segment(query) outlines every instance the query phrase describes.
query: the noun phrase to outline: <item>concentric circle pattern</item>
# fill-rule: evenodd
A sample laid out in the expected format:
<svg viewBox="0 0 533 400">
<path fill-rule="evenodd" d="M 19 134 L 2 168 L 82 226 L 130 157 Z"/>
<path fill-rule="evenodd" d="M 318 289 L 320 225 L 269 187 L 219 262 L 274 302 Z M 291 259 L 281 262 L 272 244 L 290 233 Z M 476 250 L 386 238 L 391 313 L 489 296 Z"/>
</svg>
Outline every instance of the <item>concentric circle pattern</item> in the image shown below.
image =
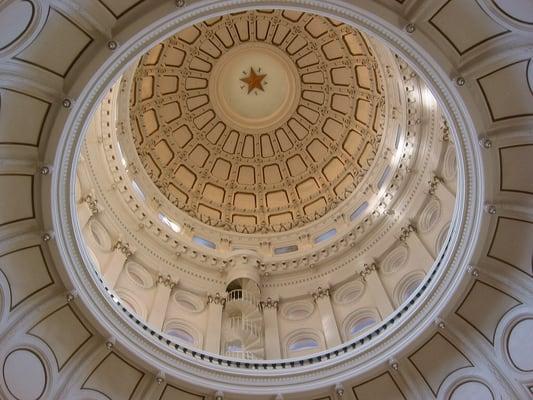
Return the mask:
<svg viewBox="0 0 533 400">
<path fill-rule="evenodd" d="M 353 192 L 373 163 L 381 139 L 385 110 L 381 71 L 365 37 L 353 28 L 326 18 L 294 11 L 272 10 L 227 15 L 189 27 L 155 47 L 142 58 L 134 74 L 130 103 L 130 118 L 136 149 L 145 170 L 162 193 L 181 210 L 209 225 L 243 233 L 262 233 L 286 231 L 318 219 L 337 206 Z"/>
<path fill-rule="evenodd" d="M 533 167 L 533 107 L 531 47 L 533 4 L 529 0 L 419 1 L 222 0 L 218 1 L 119 0 L 82 1 L 78 7 L 51 0 L 4 0 L 0 6 L 0 63 L 4 76 L 0 90 L 0 392 L 1 399 L 205 399 L 246 400 L 351 398 L 360 400 L 419 399 L 527 399 L 533 394 L 533 324 L 531 242 L 533 226 L 531 171 Z M 178 161 L 201 175 L 189 155 L 198 143 L 209 149 L 209 141 L 192 135 L 210 133 L 209 126 L 197 130 L 193 119 L 210 109 L 227 128 L 218 143 L 223 146 L 233 129 L 243 141 L 251 136 L 254 144 L 284 128 L 306 100 L 303 76 L 317 67 L 296 65 L 309 49 L 288 56 L 285 50 L 295 36 L 310 37 L 311 21 L 323 21 L 329 32 L 345 29 L 324 18 L 255 10 L 270 7 L 308 12 L 340 20 L 359 29 L 375 60 L 385 102 L 382 133 L 375 158 L 351 196 L 321 218 L 289 231 L 246 234 L 211 226 L 182 211 L 164 196 L 143 167 L 131 134 L 138 122 L 137 140 L 149 142 L 147 112 L 153 108 L 158 127 L 152 137 L 167 129 L 170 140 L 179 137 L 171 130 L 185 124 L 191 131 L 191 148 L 172 147 Z M 188 45 L 178 37 L 195 23 L 201 32 L 229 32 L 235 42 L 224 47 L 215 36 L 208 38 L 222 52 L 219 58 L 210 58 L 199 50 L 203 37 Z M 245 49 L 271 49 L 272 63 L 245 62 L 237 56 Z M 183 93 L 206 94 L 208 103 L 191 112 Z M 186 52 L 181 66 L 164 66 L 171 46 Z M 346 94 L 324 84 L 322 107 L 334 108 L 333 94 Z M 277 45 L 272 41 L 282 25 L 301 27 Z M 211 62 L 211 71 L 186 70 L 196 56 Z M 186 91 L 183 85 L 193 76 L 207 79 L 206 87 Z M 333 120 L 355 119 L 356 105 L 344 114 L 327 111 Z M 163 113 L 175 101 L 180 117 L 167 123 Z M 325 51 L 329 33 L 316 38 L 318 58 Z M 257 41 L 258 24 L 270 16 L 267 32 Z M 251 39 L 234 36 L 244 21 Z M 293 87 L 281 84 L 288 74 L 298 75 Z M 132 92 L 131 87 L 151 76 L 154 81 Z M 147 65 L 146 51 L 162 42 Z M 217 157 L 232 161 L 233 154 L 221 149 Z M 175 79 L 162 96 L 165 76 Z M 316 123 L 305 126 L 323 130 L 322 114 Z M 147 146 L 145 150 L 162 166 L 155 150 Z M 253 170 L 258 184 L 265 164 Z M 253 147 L 252 166 L 263 149 Z M 352 102 L 369 92 L 358 88 Z M 231 107 L 239 99 L 251 108 Z M 238 117 L 255 118 L 255 123 L 239 122 Z M 143 90 L 151 97 L 135 103 Z M 406 35 L 406 20 L 416 31 Z M 333 79 L 329 68 L 323 80 Z"/>
</svg>

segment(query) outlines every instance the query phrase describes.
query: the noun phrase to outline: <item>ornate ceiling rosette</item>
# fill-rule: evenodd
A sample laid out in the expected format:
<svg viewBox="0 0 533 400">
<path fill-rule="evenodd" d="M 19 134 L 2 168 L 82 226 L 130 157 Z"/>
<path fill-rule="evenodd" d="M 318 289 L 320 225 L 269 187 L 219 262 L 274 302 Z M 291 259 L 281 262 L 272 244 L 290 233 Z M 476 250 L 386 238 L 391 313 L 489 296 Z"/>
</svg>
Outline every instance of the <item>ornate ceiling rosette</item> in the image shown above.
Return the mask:
<svg viewBox="0 0 533 400">
<path fill-rule="evenodd" d="M 385 117 L 385 100 L 382 74 L 368 41 L 354 28 L 324 17 L 288 10 L 266 10 L 225 15 L 193 25 L 162 42 L 142 57 L 134 72 L 129 101 L 130 122 L 134 144 L 142 166 L 160 191 L 179 209 L 208 225 L 240 233 L 284 232 L 316 220 L 333 210 L 353 193 L 373 164 L 382 136 Z"/>
</svg>

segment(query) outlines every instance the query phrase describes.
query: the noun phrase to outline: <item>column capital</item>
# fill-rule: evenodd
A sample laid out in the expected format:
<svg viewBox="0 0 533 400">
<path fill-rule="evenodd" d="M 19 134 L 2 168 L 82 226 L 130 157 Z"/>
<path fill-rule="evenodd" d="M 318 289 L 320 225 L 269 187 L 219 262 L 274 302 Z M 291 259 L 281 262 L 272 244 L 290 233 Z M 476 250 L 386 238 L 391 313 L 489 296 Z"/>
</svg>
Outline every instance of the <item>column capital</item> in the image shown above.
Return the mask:
<svg viewBox="0 0 533 400">
<path fill-rule="evenodd" d="M 409 236 L 411 232 L 417 232 L 416 226 L 411 223 L 410 223 L 404 227 L 401 228 L 400 236 L 399 239 L 400 241 L 405 242 Z"/>
<path fill-rule="evenodd" d="M 92 215 L 99 213 L 100 209 L 98 205 L 98 201 L 97 200 L 92 194 L 89 194 L 85 196 L 84 200 L 87 204 Z"/>
<path fill-rule="evenodd" d="M 213 297 L 210 293 L 207 297 L 207 304 L 213 303 L 215 304 L 219 304 L 223 306 L 225 305 L 226 299 L 225 297 L 221 296 L 219 292 L 217 292 Z"/>
<path fill-rule="evenodd" d="M 359 275 L 363 282 L 366 282 L 366 277 L 372 273 L 373 271 L 377 271 L 379 269 L 378 268 L 377 264 L 373 262 L 374 263 L 368 264 L 365 263 L 363 266 L 363 270 L 359 272 Z"/>
<path fill-rule="evenodd" d="M 163 276 L 162 274 L 158 274 L 157 280 L 156 281 L 156 285 L 161 285 L 161 284 L 170 289 L 173 289 L 178 283 L 178 281 L 173 281 L 170 275 Z"/>
<path fill-rule="evenodd" d="M 441 183 L 443 183 L 443 179 L 440 177 L 436 175 L 433 175 L 432 179 L 429 182 L 428 180 L 429 187 L 429 191 L 427 192 L 431 195 L 435 195 L 436 190 L 438 185 Z"/>
<path fill-rule="evenodd" d="M 134 251 L 133 250 L 128 243 L 118 240 L 113 247 L 113 250 L 117 250 L 123 253 L 126 257 L 127 258 L 133 255 Z"/>
<path fill-rule="evenodd" d="M 330 297 L 330 290 L 331 289 L 327 288 L 318 287 L 312 294 L 312 296 L 315 302 L 319 299 L 320 299 L 324 297 Z"/>
<path fill-rule="evenodd" d="M 270 297 L 269 297 L 264 301 L 262 301 L 259 303 L 262 310 L 269 309 L 273 309 L 277 310 L 279 305 L 279 301 L 277 300 L 275 300 Z"/>
</svg>

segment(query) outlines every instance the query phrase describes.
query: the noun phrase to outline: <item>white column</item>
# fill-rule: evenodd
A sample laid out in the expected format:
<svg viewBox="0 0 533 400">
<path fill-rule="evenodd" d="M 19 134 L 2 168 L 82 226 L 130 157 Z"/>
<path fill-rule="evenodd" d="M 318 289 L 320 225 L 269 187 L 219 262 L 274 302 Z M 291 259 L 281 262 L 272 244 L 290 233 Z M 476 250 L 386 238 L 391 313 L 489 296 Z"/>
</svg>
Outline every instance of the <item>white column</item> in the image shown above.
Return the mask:
<svg viewBox="0 0 533 400">
<path fill-rule="evenodd" d="M 336 320 L 334 314 L 330 299 L 330 293 L 329 289 L 322 289 L 320 286 L 312 295 L 317 305 L 319 311 L 323 329 L 324 336 L 326 341 L 326 345 L 328 348 L 342 344 Z"/>
<path fill-rule="evenodd" d="M 204 350 L 214 353 L 220 354 L 221 331 L 222 317 L 222 313 L 225 302 L 225 298 L 221 297 L 219 292 L 214 296 L 208 295 L 208 323 L 204 346 Z"/>
<path fill-rule="evenodd" d="M 429 251 L 421 240 L 418 235 L 415 231 L 406 238 L 405 242 L 409 248 L 410 252 L 411 261 L 418 267 L 422 268 L 427 272 L 432 266 L 434 261 L 434 257 Z"/>
<path fill-rule="evenodd" d="M 365 263 L 363 271 L 360 274 L 366 286 L 366 289 L 371 296 L 382 318 L 387 317 L 393 310 L 393 304 L 385 288 L 377 271 L 377 267 L 375 263 L 369 265 Z"/>
<path fill-rule="evenodd" d="M 177 285 L 177 281 L 173 281 L 169 274 L 165 277 L 159 274 L 156 284 L 156 292 L 148 318 L 148 324 L 155 329 L 162 331 L 166 315 L 168 305 L 172 289 Z"/>
<path fill-rule="evenodd" d="M 265 351 L 267 359 L 281 359 L 281 352 L 279 332 L 278 321 L 278 300 L 273 300 L 269 297 L 265 302 L 261 302 L 261 307 L 263 311 L 264 330 L 265 340 Z"/>
<path fill-rule="evenodd" d="M 124 267 L 124 264 L 128 257 L 132 255 L 132 253 L 129 248 L 128 245 L 118 241 L 114 246 L 112 254 L 106 266 L 103 276 L 104 279 L 110 288 L 114 288 L 122 271 Z"/>
<path fill-rule="evenodd" d="M 448 188 L 443 182 L 442 184 L 438 185 L 435 191 L 435 195 L 440 199 L 442 207 L 441 215 L 452 215 L 455 204 L 456 197 Z"/>
</svg>

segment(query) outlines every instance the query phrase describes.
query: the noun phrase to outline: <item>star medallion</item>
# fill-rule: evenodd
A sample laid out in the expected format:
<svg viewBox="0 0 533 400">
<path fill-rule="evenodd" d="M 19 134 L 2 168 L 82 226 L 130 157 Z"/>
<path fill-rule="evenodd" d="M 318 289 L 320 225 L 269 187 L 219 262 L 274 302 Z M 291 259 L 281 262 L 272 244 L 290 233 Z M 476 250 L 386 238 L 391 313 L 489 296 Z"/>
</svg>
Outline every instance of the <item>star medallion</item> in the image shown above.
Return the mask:
<svg viewBox="0 0 533 400">
<path fill-rule="evenodd" d="M 259 90 L 264 91 L 263 84 L 263 79 L 268 75 L 264 74 L 257 74 L 253 68 L 254 67 L 250 67 L 250 71 L 249 75 L 245 77 L 240 79 L 240 80 L 248 85 L 248 92 L 246 93 L 250 94 L 254 89 L 258 89 Z"/>
</svg>

